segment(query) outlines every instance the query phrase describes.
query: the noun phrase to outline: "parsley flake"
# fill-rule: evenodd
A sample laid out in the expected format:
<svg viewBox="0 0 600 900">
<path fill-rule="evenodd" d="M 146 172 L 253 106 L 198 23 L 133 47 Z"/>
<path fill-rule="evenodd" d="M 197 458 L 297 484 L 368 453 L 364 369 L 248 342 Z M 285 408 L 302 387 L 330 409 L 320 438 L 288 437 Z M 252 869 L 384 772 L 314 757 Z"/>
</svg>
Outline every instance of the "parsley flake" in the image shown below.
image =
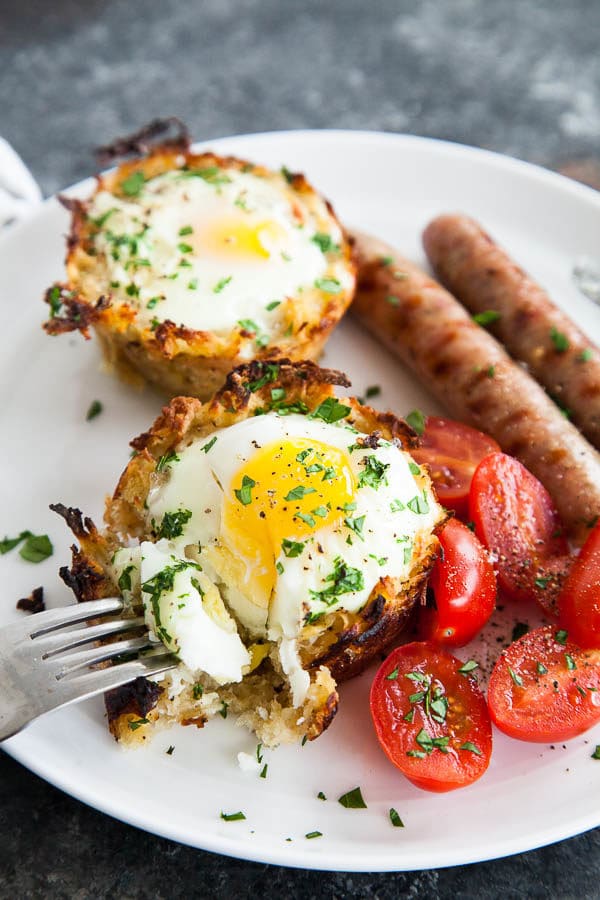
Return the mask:
<svg viewBox="0 0 600 900">
<path fill-rule="evenodd" d="M 220 817 L 221 819 L 227 822 L 245 820 L 246 818 L 245 814 L 241 811 L 233 813 L 225 813 L 221 810 Z"/>
<path fill-rule="evenodd" d="M 173 539 L 182 535 L 184 526 L 192 517 L 192 510 L 181 509 L 171 512 L 166 512 L 156 533 L 158 538 L 162 538 Z"/>
<path fill-rule="evenodd" d="M 103 410 L 103 404 L 98 400 L 94 400 L 90 405 L 86 414 L 86 421 L 90 421 L 97 417 Z"/>
<path fill-rule="evenodd" d="M 217 294 L 222 292 L 227 285 L 232 281 L 232 276 L 228 276 L 219 280 L 213 288 L 213 292 Z"/>
<path fill-rule="evenodd" d="M 357 787 L 352 790 L 342 795 L 338 798 L 338 802 L 344 807 L 354 809 L 367 808 L 367 806 L 362 795 L 360 787 Z"/>
<path fill-rule="evenodd" d="M 394 827 L 399 827 L 403 828 L 404 824 L 398 813 L 395 808 L 389 808 L 389 816 L 391 823 Z"/>
<path fill-rule="evenodd" d="M 336 295 L 342 291 L 342 286 L 338 279 L 332 278 L 323 278 L 315 280 L 314 285 L 317 289 L 329 294 Z"/>
<path fill-rule="evenodd" d="M 423 412 L 418 409 L 415 409 L 409 412 L 405 418 L 406 423 L 420 436 L 424 433 L 426 422 L 426 417 Z"/>
<path fill-rule="evenodd" d="M 138 197 L 145 183 L 146 179 L 144 173 L 140 171 L 135 171 L 128 176 L 123 182 L 122 180 L 120 187 L 124 194 L 129 197 Z"/>
<path fill-rule="evenodd" d="M 553 326 L 550 332 L 550 338 L 556 351 L 560 353 L 564 353 L 568 350 L 570 345 L 567 336 L 563 333 L 559 331 Z"/>
<path fill-rule="evenodd" d="M 334 397 L 329 397 L 324 401 L 310 414 L 310 418 L 319 418 L 328 423 L 334 423 L 342 419 L 347 417 L 351 410 L 349 407 L 341 403 Z"/>
<path fill-rule="evenodd" d="M 238 501 L 244 505 L 249 505 L 252 501 L 252 497 L 251 492 L 256 483 L 252 478 L 247 475 L 244 475 L 242 481 L 241 488 L 233 490 Z"/>
<path fill-rule="evenodd" d="M 485 310 L 479 313 L 478 313 L 473 316 L 473 321 L 477 324 L 484 326 L 491 324 L 497 321 L 501 318 L 501 313 L 495 310 Z"/>
</svg>

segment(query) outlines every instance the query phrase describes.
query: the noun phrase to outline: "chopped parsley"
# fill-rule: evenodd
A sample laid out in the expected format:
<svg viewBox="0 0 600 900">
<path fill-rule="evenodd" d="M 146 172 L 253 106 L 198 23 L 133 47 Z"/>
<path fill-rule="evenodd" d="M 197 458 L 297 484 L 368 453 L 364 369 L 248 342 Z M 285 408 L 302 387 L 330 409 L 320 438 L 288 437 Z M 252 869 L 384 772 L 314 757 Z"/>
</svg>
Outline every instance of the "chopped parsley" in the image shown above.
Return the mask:
<svg viewBox="0 0 600 900">
<path fill-rule="evenodd" d="M 398 677 L 399 671 L 398 667 L 395 667 L 389 674 L 385 676 L 386 680 L 396 680 Z"/>
<path fill-rule="evenodd" d="M 473 316 L 473 321 L 481 326 L 485 326 L 493 323 L 497 321 L 501 318 L 501 313 L 495 310 L 485 310 L 479 313 L 478 313 Z"/>
<path fill-rule="evenodd" d="M 287 501 L 291 501 L 301 499 L 307 495 L 315 493 L 315 489 L 310 487 L 306 487 L 303 485 L 299 485 L 288 492 L 284 499 Z"/>
<path fill-rule="evenodd" d="M 32 536 L 32 532 L 25 530 L 20 533 L 17 537 L 12 538 L 6 537 L 2 540 L 0 540 L 0 554 L 3 555 L 13 549 L 24 540 Z"/>
<path fill-rule="evenodd" d="M 566 630 L 559 630 L 554 635 L 556 642 L 562 645 L 566 644 L 568 638 L 568 634 Z"/>
<path fill-rule="evenodd" d="M 507 666 L 508 671 L 511 678 L 514 684 L 519 687 L 523 687 L 523 679 L 519 674 L 515 673 L 513 669 L 509 666 Z"/>
<path fill-rule="evenodd" d="M 317 795 L 317 798 L 323 801 L 325 801 L 328 799 L 327 798 L 323 791 L 319 791 Z"/>
<path fill-rule="evenodd" d="M 310 591 L 311 599 L 319 601 L 328 606 L 333 605 L 336 601 L 337 597 L 344 594 L 363 590 L 364 586 L 364 580 L 362 572 L 358 569 L 353 568 L 346 564 L 341 557 L 337 557 L 334 561 L 334 571 L 324 578 L 324 581 L 327 585 L 322 591 Z"/>
<path fill-rule="evenodd" d="M 213 292 L 217 294 L 222 292 L 225 287 L 232 281 L 232 276 L 228 276 L 219 280 L 213 288 Z"/>
<path fill-rule="evenodd" d="M 171 756 L 173 753 L 175 748 L 174 745 L 170 745 L 166 751 L 165 751 L 167 755 Z"/>
<path fill-rule="evenodd" d="M 301 542 L 297 542 L 287 539 L 283 539 L 282 544 L 282 549 L 285 556 L 289 558 L 294 558 L 300 556 L 304 548 L 305 544 Z"/>
<path fill-rule="evenodd" d="M 224 701 L 222 701 L 222 706 L 220 710 L 219 709 L 219 713 L 223 719 L 226 719 L 228 714 L 228 703 Z"/>
<path fill-rule="evenodd" d="M 590 361 L 593 357 L 593 352 L 591 348 L 586 348 L 577 356 L 577 361 L 581 362 L 585 362 Z"/>
<path fill-rule="evenodd" d="M 195 683 L 192 688 L 192 694 L 194 699 L 196 700 L 200 699 L 203 695 L 204 690 L 202 684 L 198 683 Z"/>
<path fill-rule="evenodd" d="M 181 253 L 188 254 L 193 252 L 193 247 L 185 242 L 181 242 L 177 244 L 177 248 Z"/>
<path fill-rule="evenodd" d="M 366 515 L 363 515 L 354 519 L 350 518 L 344 518 L 344 524 L 350 529 L 362 540 L 364 540 L 363 531 L 364 523 L 366 519 Z"/>
<path fill-rule="evenodd" d="M 266 305 L 266 310 L 268 311 L 272 311 L 278 307 L 281 303 L 281 301 L 275 300 Z"/>
<path fill-rule="evenodd" d="M 180 458 L 175 451 L 171 450 L 165 454 L 160 457 L 156 465 L 155 472 L 161 472 L 163 471 L 172 464 L 179 461 Z"/>
<path fill-rule="evenodd" d="M 215 435 L 201 448 L 204 453 L 207 454 L 211 449 L 213 447 L 217 440 L 217 436 Z"/>
<path fill-rule="evenodd" d="M 406 508 L 404 503 L 398 499 L 393 499 L 390 503 L 390 510 L 393 512 L 398 512 L 403 510 Z"/>
<path fill-rule="evenodd" d="M 318 246 L 323 253 L 334 252 L 339 252 L 340 246 L 334 242 L 330 235 L 321 232 L 317 232 L 312 236 L 311 241 Z"/>
<path fill-rule="evenodd" d="M 360 787 L 357 787 L 342 795 L 338 799 L 338 801 L 344 808 L 355 809 L 367 808 L 367 806 L 362 795 Z"/>
<path fill-rule="evenodd" d="M 410 463 L 409 461 L 409 469 L 411 473 L 412 474 L 416 476 L 420 475 L 421 474 L 421 470 L 419 466 L 415 463 L 411 461 Z"/>
<path fill-rule="evenodd" d="M 260 773 L 259 777 L 265 779 L 267 775 L 268 768 L 268 764 L 265 763 Z"/>
<path fill-rule="evenodd" d="M 386 302 L 392 306 L 396 307 L 400 305 L 400 301 L 398 297 L 393 295 L 388 295 L 386 298 Z"/>
<path fill-rule="evenodd" d="M 318 289 L 326 293 L 334 295 L 339 294 L 342 290 L 342 286 L 338 280 L 334 278 L 323 278 L 315 280 L 314 286 Z"/>
<path fill-rule="evenodd" d="M 47 535 L 36 535 L 30 534 L 25 538 L 25 542 L 19 551 L 19 555 L 25 560 L 36 564 L 41 562 L 50 557 L 53 553 L 53 545 Z"/>
<path fill-rule="evenodd" d="M 123 182 L 122 180 L 120 187 L 124 194 L 129 197 L 138 197 L 145 183 L 146 179 L 144 173 L 141 171 L 135 171 L 128 176 Z"/>
<path fill-rule="evenodd" d="M 406 423 L 419 435 L 423 435 L 426 424 L 426 417 L 423 412 L 418 409 L 415 409 L 409 412 L 405 418 Z"/>
<path fill-rule="evenodd" d="M 368 399 L 378 396 L 381 392 L 381 387 L 378 385 L 372 385 L 367 387 L 365 393 L 365 397 Z"/>
<path fill-rule="evenodd" d="M 230 183 L 231 179 L 220 170 L 218 166 L 210 166 L 197 169 L 185 169 L 181 171 L 179 177 L 181 178 L 198 177 L 210 184 L 217 186 Z"/>
<path fill-rule="evenodd" d="M 98 400 L 94 400 L 90 405 L 86 414 L 86 421 L 90 421 L 97 417 L 101 413 L 103 409 L 102 403 Z"/>
<path fill-rule="evenodd" d="M 178 234 L 179 236 L 183 237 L 189 235 L 193 233 L 193 228 L 190 224 L 179 229 Z"/>
<path fill-rule="evenodd" d="M 176 574 L 188 568 L 198 568 L 198 566 L 190 561 L 185 561 L 181 560 L 171 565 L 166 567 L 142 584 L 142 591 L 150 595 L 150 601 L 156 625 L 156 631 L 159 638 L 165 642 L 170 642 L 172 638 L 162 625 L 160 606 L 160 598 L 163 593 L 172 590 L 174 585 Z"/>
<path fill-rule="evenodd" d="M 275 363 L 264 363 L 261 368 L 262 373 L 261 377 L 247 384 L 247 387 L 250 392 L 255 392 L 257 391 L 268 383 L 273 382 L 278 377 L 279 371 L 279 365 Z"/>
<path fill-rule="evenodd" d="M 341 403 L 334 397 L 328 397 L 310 414 L 310 418 L 319 418 L 326 422 L 331 424 L 347 417 L 351 410 L 349 407 Z"/>
<path fill-rule="evenodd" d="M 305 834 L 305 838 L 308 839 L 313 839 L 318 838 L 323 836 L 322 832 L 316 830 Z"/>
<path fill-rule="evenodd" d="M 385 267 L 389 267 L 393 262 L 393 257 L 388 255 L 389 256 L 384 256 L 380 258 L 380 264 Z"/>
<path fill-rule="evenodd" d="M 128 720 L 128 726 L 130 730 L 134 731 L 144 725 L 149 724 L 149 720 L 145 717 L 135 720 Z"/>
<path fill-rule="evenodd" d="M 569 653 L 565 653 L 564 655 L 566 664 L 568 670 L 575 670 L 577 667 L 575 662 L 573 658 Z"/>
<path fill-rule="evenodd" d="M 182 509 L 171 512 L 165 512 L 159 528 L 156 533 L 158 538 L 162 538 L 173 539 L 182 535 L 184 526 L 192 518 L 192 511 L 187 509 Z"/>
<path fill-rule="evenodd" d="M 389 812 L 389 816 L 391 823 L 395 827 L 404 827 L 404 824 L 398 813 L 395 808 L 390 808 Z"/>
<path fill-rule="evenodd" d="M 370 455 L 361 459 L 361 464 L 364 468 L 359 477 L 358 487 L 368 486 L 376 490 L 383 484 L 387 485 L 387 477 L 384 475 L 390 464 L 381 462 L 375 455 Z"/>
<path fill-rule="evenodd" d="M 563 333 L 559 331 L 553 326 L 550 332 L 550 338 L 556 351 L 560 353 L 564 353 L 568 350 L 570 345 L 567 336 Z"/>
<path fill-rule="evenodd" d="M 309 527 L 314 528 L 316 524 L 316 520 L 310 515 L 302 512 L 296 512 L 295 517 L 305 522 Z"/>
<path fill-rule="evenodd" d="M 466 675 L 472 673 L 475 669 L 479 668 L 479 664 L 475 660 L 471 659 L 466 662 L 457 670 L 459 674 Z"/>
<path fill-rule="evenodd" d="M 483 754 L 480 748 L 479 749 L 476 745 L 469 741 L 468 741 L 459 746 L 459 750 L 464 750 L 469 751 L 475 754 L 475 755 L 482 756 Z"/>
<path fill-rule="evenodd" d="M 197 290 L 198 286 L 198 278 L 194 278 L 189 281 L 187 286 L 189 290 Z"/>
<path fill-rule="evenodd" d="M 241 811 L 233 813 L 225 813 L 221 810 L 220 817 L 221 819 L 227 822 L 245 820 L 246 818 L 245 814 Z"/>
<path fill-rule="evenodd" d="M 118 580 L 118 586 L 121 592 L 126 591 L 131 591 L 132 587 L 131 576 L 131 572 L 135 570 L 135 566 L 132 564 L 126 567 L 121 574 Z"/>
<path fill-rule="evenodd" d="M 600 745 L 596 745 L 595 751 L 591 754 L 591 758 L 596 760 L 600 759 Z"/>
<path fill-rule="evenodd" d="M 429 513 L 429 505 L 427 499 L 427 493 L 425 489 L 422 495 L 417 495 L 407 502 L 407 508 L 417 515 L 423 515 Z"/>
<path fill-rule="evenodd" d="M 48 292 L 47 297 L 50 308 L 51 319 L 52 318 L 56 317 L 59 313 L 62 306 L 61 290 L 58 285 L 54 285 Z"/>
<path fill-rule="evenodd" d="M 536 666 L 536 670 L 538 674 L 542 675 L 548 673 L 548 669 L 546 668 L 544 664 L 538 661 Z"/>
<path fill-rule="evenodd" d="M 236 497 L 242 505 L 249 505 L 252 501 L 252 497 L 251 492 L 256 483 L 251 477 L 244 475 L 242 481 L 241 488 L 233 490 Z"/>
</svg>

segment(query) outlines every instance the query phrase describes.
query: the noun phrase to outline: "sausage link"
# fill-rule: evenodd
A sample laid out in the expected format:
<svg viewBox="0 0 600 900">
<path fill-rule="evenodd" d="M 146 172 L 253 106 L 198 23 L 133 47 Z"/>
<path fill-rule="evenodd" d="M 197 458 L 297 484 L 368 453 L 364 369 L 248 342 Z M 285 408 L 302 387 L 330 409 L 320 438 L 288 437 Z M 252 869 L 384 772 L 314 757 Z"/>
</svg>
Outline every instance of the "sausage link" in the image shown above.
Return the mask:
<svg viewBox="0 0 600 900">
<path fill-rule="evenodd" d="M 593 444 L 600 449 L 600 351 L 580 329 L 552 301 L 544 289 L 534 281 L 509 257 L 474 220 L 462 215 L 444 215 L 432 220 L 423 234 L 424 247 L 436 276 L 474 315 L 489 310 L 499 313 L 497 320 L 489 324 L 490 331 L 506 348 L 513 357 L 524 363 L 557 403 L 571 415 L 574 422 Z"/>
<path fill-rule="evenodd" d="M 395 354 L 401 358 L 455 417 L 493 436 L 504 451 L 518 458 L 548 489 L 572 538 L 580 543 L 600 512 L 600 456 L 562 414 L 540 386 L 517 364 L 513 362 L 496 340 L 474 323 L 463 307 L 443 287 L 385 243 L 356 231 L 353 236 L 358 267 L 357 291 L 350 311 L 359 321 Z"/>
</svg>

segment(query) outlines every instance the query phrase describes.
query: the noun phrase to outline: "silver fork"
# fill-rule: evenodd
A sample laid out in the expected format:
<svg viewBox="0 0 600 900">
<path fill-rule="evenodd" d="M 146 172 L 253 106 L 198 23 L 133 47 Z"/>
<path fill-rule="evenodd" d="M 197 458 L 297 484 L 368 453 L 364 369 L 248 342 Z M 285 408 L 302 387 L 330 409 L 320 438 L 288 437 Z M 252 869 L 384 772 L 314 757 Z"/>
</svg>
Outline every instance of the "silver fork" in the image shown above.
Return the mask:
<svg viewBox="0 0 600 900">
<path fill-rule="evenodd" d="M 49 711 L 96 695 L 129 682 L 140 676 L 152 676 L 176 667 L 179 660 L 161 644 L 151 643 L 148 635 L 127 638 L 127 632 L 144 625 L 143 617 L 114 619 L 79 628 L 72 627 L 103 616 L 115 616 L 124 610 L 121 598 L 107 598 L 37 613 L 23 622 L 12 623 L 0 630 L 0 741 L 13 736 L 34 719 Z M 147 655 L 98 669 L 92 667 L 122 654 L 139 654 L 146 649 Z M 98 641 L 120 635 L 125 637 L 109 644 L 97 645 Z M 72 652 L 92 642 L 95 646 Z"/>
</svg>

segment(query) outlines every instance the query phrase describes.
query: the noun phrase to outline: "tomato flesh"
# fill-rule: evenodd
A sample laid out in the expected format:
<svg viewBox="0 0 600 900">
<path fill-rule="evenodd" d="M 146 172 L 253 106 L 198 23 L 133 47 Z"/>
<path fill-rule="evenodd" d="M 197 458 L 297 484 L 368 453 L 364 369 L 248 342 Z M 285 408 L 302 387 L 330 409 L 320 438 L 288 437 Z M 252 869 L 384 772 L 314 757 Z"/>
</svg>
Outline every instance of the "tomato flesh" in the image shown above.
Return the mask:
<svg viewBox="0 0 600 900">
<path fill-rule="evenodd" d="M 471 784 L 483 775 L 489 764 L 492 747 L 491 722 L 484 697 L 472 675 L 458 672 L 463 665 L 460 660 L 429 642 L 414 642 L 395 649 L 379 668 L 372 685 L 370 697 L 371 713 L 379 742 L 392 763 L 417 787 L 434 792 L 444 792 Z"/>
<path fill-rule="evenodd" d="M 496 591 L 496 577 L 484 547 L 472 531 L 456 519 L 450 519 L 439 535 L 442 554 L 435 562 L 429 581 L 435 600 L 435 606 L 422 607 L 419 613 L 419 636 L 441 645 L 457 647 L 463 646 L 475 637 L 490 617 L 495 607 Z"/>
<path fill-rule="evenodd" d="M 497 661 L 489 681 L 488 702 L 492 720 L 498 728 L 511 737 L 530 742 L 554 742 L 567 740 L 587 730 L 600 720 L 600 651 L 583 649 L 570 640 L 566 632 L 553 625 L 535 629 L 510 645 Z"/>
<path fill-rule="evenodd" d="M 557 600 L 571 563 L 567 544 L 558 514 L 546 489 L 519 461 L 503 453 L 493 453 L 481 461 L 473 476 L 469 499 L 469 509 L 476 533 L 486 548 L 495 556 L 498 585 L 508 597 L 520 601 L 534 598 L 547 614 L 557 615 Z"/>
<path fill-rule="evenodd" d="M 567 630 L 574 641 L 584 647 L 600 647 L 600 521 L 590 533 L 579 555 L 574 561 L 570 572 L 559 598 L 559 616 L 561 624 Z"/>
<path fill-rule="evenodd" d="M 467 517 L 469 490 L 472 476 L 479 462 L 488 454 L 500 450 L 499 445 L 489 436 L 461 423 L 440 417 L 430 416 L 426 418 L 420 447 L 411 453 L 419 464 L 427 464 L 440 503 L 453 511 L 462 518 Z"/>
</svg>

